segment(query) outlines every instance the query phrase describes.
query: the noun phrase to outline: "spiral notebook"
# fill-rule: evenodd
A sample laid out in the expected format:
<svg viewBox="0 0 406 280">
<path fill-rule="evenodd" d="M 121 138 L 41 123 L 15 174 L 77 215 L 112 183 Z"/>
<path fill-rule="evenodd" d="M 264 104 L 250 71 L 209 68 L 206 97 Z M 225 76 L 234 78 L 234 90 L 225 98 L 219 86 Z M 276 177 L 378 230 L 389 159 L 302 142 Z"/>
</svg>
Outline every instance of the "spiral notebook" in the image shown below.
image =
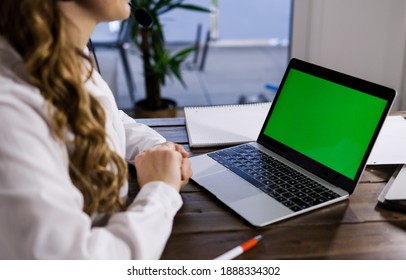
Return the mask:
<svg viewBox="0 0 406 280">
<path fill-rule="evenodd" d="M 263 123 L 270 108 L 272 102 L 259 103 L 232 105 L 222 105 L 194 107 L 184 107 L 187 132 L 189 140 L 190 147 L 226 146 L 244 143 L 252 141 L 256 141 Z"/>
</svg>

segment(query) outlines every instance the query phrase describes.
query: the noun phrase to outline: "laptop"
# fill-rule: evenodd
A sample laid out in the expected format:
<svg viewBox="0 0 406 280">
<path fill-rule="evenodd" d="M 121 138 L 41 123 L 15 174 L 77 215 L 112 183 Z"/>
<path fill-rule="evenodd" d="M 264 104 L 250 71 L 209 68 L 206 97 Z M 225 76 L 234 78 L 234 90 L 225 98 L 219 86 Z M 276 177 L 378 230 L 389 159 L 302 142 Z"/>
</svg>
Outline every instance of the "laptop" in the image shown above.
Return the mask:
<svg viewBox="0 0 406 280">
<path fill-rule="evenodd" d="M 257 141 L 226 148 L 218 151 L 197 156 L 191 158 L 193 173 L 192 180 L 206 189 L 251 224 L 260 227 L 347 199 L 357 185 L 379 132 L 396 96 L 396 90 L 297 59 L 291 59 L 258 137 Z"/>
</svg>

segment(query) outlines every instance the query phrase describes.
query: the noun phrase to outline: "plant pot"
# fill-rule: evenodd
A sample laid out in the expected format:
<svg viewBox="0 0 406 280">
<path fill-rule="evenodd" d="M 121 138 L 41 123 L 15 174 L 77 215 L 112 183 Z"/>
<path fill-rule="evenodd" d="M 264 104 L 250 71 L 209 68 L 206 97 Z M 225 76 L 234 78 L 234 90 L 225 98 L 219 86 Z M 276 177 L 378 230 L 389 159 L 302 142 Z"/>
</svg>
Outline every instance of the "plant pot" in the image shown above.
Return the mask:
<svg viewBox="0 0 406 280">
<path fill-rule="evenodd" d="M 172 100 L 173 99 L 162 98 L 162 102 L 164 106 L 161 107 L 163 108 L 155 109 L 148 109 L 146 105 L 146 100 L 144 99 L 139 101 L 135 103 L 134 114 L 135 118 L 169 118 L 176 117 L 177 113 L 177 105 L 176 101 Z"/>
</svg>

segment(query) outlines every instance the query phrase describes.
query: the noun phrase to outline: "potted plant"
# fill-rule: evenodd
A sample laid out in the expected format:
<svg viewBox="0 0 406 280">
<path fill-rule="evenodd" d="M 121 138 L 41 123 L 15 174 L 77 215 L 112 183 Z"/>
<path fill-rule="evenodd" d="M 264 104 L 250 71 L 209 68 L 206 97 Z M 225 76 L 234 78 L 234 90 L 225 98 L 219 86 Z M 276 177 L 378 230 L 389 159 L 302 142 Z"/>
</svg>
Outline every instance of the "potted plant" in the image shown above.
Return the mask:
<svg viewBox="0 0 406 280">
<path fill-rule="evenodd" d="M 152 24 L 148 27 L 144 27 L 135 22 L 132 25 L 132 38 L 136 46 L 139 50 L 142 56 L 146 98 L 135 103 L 136 117 L 148 117 L 149 112 L 155 112 L 164 110 L 168 108 L 171 112 L 176 112 L 176 102 L 170 99 L 166 99 L 161 96 L 161 86 L 165 84 L 166 77 L 172 77 L 179 81 L 184 87 L 185 85 L 181 71 L 181 64 L 196 47 L 188 47 L 176 52 L 172 52 L 165 47 L 165 40 L 163 26 L 160 20 L 160 16 L 174 9 L 182 9 L 203 12 L 209 12 L 210 10 L 206 8 L 191 4 L 184 3 L 184 0 L 131 0 L 132 4 L 139 9 L 143 9 L 152 17 Z M 167 115 L 161 115 L 153 115 L 160 118 Z"/>
</svg>

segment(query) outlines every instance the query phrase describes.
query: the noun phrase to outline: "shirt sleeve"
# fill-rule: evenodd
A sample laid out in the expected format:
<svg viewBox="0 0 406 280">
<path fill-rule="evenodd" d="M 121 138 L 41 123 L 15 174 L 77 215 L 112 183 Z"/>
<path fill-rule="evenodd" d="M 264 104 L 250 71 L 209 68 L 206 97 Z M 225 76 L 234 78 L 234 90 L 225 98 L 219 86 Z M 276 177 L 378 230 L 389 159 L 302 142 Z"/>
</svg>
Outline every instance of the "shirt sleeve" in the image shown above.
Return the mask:
<svg viewBox="0 0 406 280">
<path fill-rule="evenodd" d="M 143 124 L 137 122 L 122 111 L 120 111 L 120 115 L 122 123 L 124 127 L 126 139 L 126 155 L 125 157 L 128 162 L 133 162 L 135 156 L 142 151 L 160 143 L 163 143 L 167 140 L 154 130 L 151 128 Z"/>
<path fill-rule="evenodd" d="M 173 218 L 182 203 L 180 195 L 171 187 L 162 182 L 153 182 L 145 185 L 127 211 L 112 215 L 104 227 L 93 227 L 91 218 L 83 212 L 83 196 L 70 180 L 66 147 L 55 139 L 48 126 L 45 115 L 41 113 L 41 106 L 34 105 L 7 97 L 1 97 L 0 102 L 0 213 L 0 259 L 156 259 L 160 257 L 172 228 Z M 144 141 L 130 134 L 143 149 L 155 141 Z M 143 127 L 144 135 L 152 133 Z M 162 141 L 160 137 L 155 137 L 156 142 Z"/>
<path fill-rule="evenodd" d="M 132 259 L 158 259 L 162 253 L 172 229 L 173 220 L 175 215 L 182 205 L 182 201 L 179 193 L 172 187 L 163 182 L 151 182 L 143 186 L 135 199 L 126 212 L 120 213 L 115 215 L 111 218 L 107 227 L 120 238 L 127 241 L 125 248 L 128 248 Z"/>
</svg>

